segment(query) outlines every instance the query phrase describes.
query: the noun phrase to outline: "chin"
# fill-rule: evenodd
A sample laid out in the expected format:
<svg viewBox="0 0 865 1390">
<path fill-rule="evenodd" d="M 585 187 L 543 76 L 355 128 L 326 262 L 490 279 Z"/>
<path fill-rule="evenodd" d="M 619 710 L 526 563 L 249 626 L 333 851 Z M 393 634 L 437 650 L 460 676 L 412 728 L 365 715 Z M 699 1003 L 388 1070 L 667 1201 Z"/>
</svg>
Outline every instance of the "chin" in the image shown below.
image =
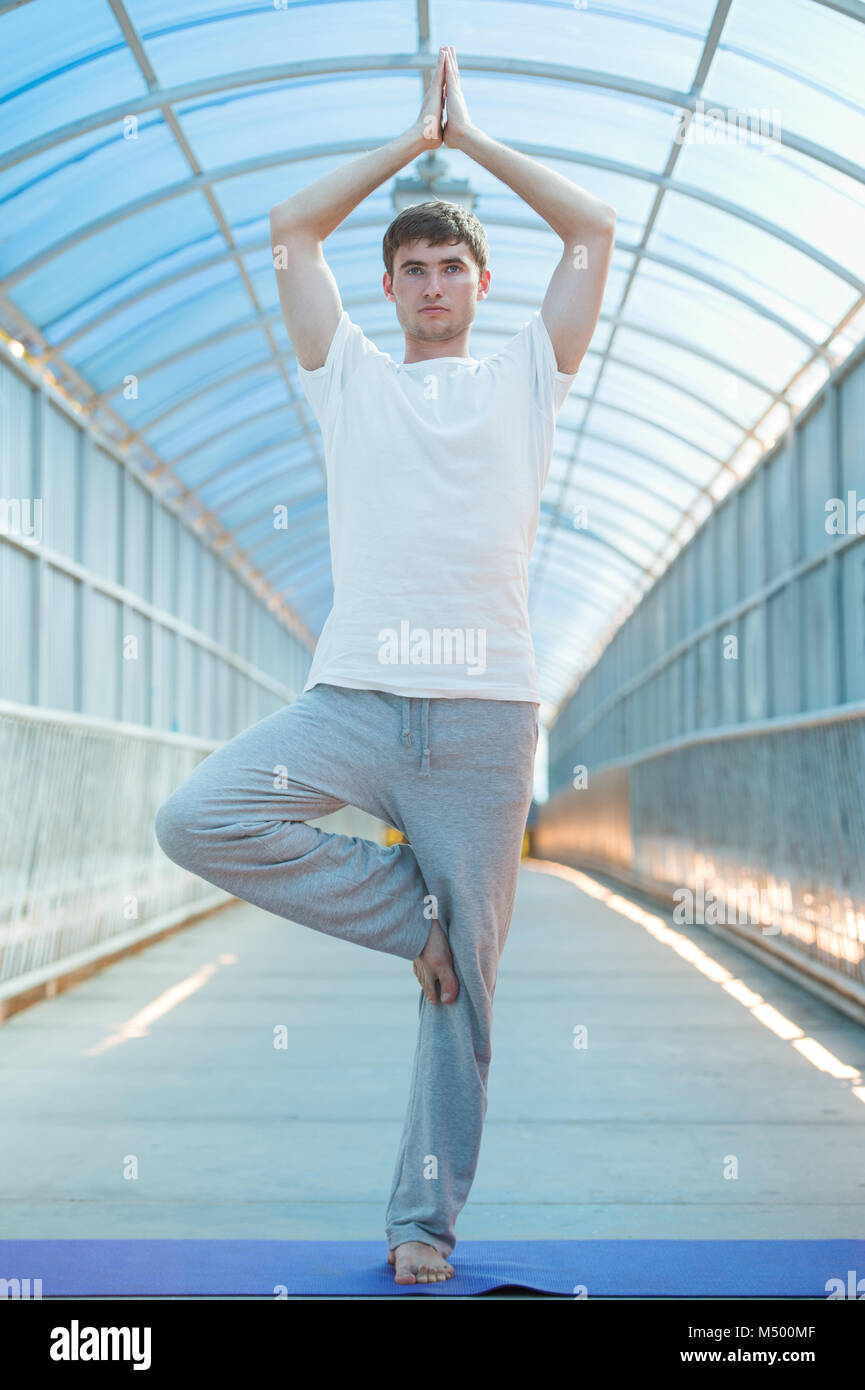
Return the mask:
<svg viewBox="0 0 865 1390">
<path fill-rule="evenodd" d="M 450 312 L 446 315 L 428 316 L 422 311 L 418 313 L 419 325 L 429 336 L 452 336 L 460 331 L 459 326 L 455 326 L 453 316 Z"/>
</svg>

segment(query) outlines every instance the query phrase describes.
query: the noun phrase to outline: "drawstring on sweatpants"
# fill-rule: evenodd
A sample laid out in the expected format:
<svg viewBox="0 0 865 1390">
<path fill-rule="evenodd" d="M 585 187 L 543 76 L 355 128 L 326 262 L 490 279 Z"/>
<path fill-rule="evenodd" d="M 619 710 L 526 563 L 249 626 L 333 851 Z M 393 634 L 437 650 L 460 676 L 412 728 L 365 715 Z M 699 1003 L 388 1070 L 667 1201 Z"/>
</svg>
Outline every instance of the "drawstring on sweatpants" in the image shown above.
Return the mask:
<svg viewBox="0 0 865 1390">
<path fill-rule="evenodd" d="M 421 769 L 418 775 L 424 777 L 430 777 L 429 702 L 429 697 L 423 697 L 421 701 L 422 723 L 422 738 L 423 742 L 422 751 Z M 414 742 L 410 726 L 411 697 L 403 697 L 402 698 L 403 714 L 403 724 L 401 740 L 407 747 Z"/>
<path fill-rule="evenodd" d="M 430 777 L 430 749 L 429 726 L 429 698 L 425 696 L 422 700 L 423 742 L 423 754 L 421 771 L 419 775 L 423 777 Z"/>
</svg>

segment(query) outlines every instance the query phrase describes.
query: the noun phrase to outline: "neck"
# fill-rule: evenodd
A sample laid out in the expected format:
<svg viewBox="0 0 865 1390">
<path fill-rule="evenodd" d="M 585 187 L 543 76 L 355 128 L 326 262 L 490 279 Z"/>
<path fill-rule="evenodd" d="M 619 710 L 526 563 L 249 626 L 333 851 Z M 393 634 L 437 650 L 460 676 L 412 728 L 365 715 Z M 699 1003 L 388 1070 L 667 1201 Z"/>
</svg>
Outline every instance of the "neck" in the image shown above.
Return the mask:
<svg viewBox="0 0 865 1390">
<path fill-rule="evenodd" d="M 470 327 L 448 339 L 431 341 L 418 338 L 406 331 L 405 337 L 404 364 L 444 357 L 470 357 L 469 342 Z M 429 316 L 434 319 L 439 316 Z"/>
<path fill-rule="evenodd" d="M 467 344 L 456 340 L 452 343 L 425 344 L 413 351 L 406 345 L 403 365 L 432 360 L 439 358 L 472 358 Z"/>
</svg>

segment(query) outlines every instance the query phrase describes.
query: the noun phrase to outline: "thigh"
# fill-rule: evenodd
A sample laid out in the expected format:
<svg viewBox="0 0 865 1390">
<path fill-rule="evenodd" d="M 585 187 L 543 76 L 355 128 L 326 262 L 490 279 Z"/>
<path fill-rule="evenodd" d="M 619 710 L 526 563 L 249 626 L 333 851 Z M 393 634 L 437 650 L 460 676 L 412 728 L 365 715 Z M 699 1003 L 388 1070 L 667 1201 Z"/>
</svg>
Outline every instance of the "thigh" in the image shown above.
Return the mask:
<svg viewBox="0 0 865 1390">
<path fill-rule="evenodd" d="M 537 707 L 527 702 L 442 699 L 430 702 L 430 778 L 404 778 L 399 785 L 399 807 L 428 891 L 434 894 L 456 958 L 468 963 L 482 958 L 493 971 L 509 930 L 518 878 L 522 845 L 532 795 L 537 732 Z"/>
<path fill-rule="evenodd" d="M 303 693 L 295 702 L 258 721 L 206 757 L 177 789 L 171 798 L 175 809 L 184 808 L 201 824 L 214 828 L 239 822 L 281 819 L 304 820 L 319 818 L 350 804 L 387 820 L 376 771 L 381 762 L 372 755 L 375 711 L 363 697 L 370 692 L 340 690 L 323 684 Z"/>
</svg>

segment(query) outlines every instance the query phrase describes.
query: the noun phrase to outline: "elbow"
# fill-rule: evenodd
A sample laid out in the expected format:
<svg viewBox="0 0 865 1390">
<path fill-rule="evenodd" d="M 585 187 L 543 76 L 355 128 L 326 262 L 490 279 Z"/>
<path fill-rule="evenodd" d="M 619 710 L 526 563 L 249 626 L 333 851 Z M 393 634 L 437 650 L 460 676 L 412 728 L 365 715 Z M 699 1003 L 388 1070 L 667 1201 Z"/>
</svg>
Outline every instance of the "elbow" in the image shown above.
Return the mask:
<svg viewBox="0 0 865 1390">
<path fill-rule="evenodd" d="M 321 243 L 321 239 L 316 228 L 308 222 L 304 221 L 296 209 L 291 208 L 290 203 L 283 203 L 274 206 L 270 211 L 270 228 L 272 244 L 285 244 L 290 240 L 296 242 L 300 241 Z"/>
<path fill-rule="evenodd" d="M 600 203 L 589 215 L 583 213 L 560 233 L 567 246 L 575 239 L 580 242 L 590 239 L 596 244 L 603 240 L 614 244 L 617 216 L 616 210 L 612 206 Z"/>
<path fill-rule="evenodd" d="M 281 232 L 287 230 L 291 225 L 291 216 L 287 203 L 282 203 L 273 206 L 270 210 L 270 226 L 272 232 Z"/>
<path fill-rule="evenodd" d="M 284 236 L 290 233 L 297 233 L 308 229 L 303 221 L 298 208 L 289 199 L 272 207 L 270 211 L 270 225 L 272 233 L 278 233 Z"/>
</svg>

